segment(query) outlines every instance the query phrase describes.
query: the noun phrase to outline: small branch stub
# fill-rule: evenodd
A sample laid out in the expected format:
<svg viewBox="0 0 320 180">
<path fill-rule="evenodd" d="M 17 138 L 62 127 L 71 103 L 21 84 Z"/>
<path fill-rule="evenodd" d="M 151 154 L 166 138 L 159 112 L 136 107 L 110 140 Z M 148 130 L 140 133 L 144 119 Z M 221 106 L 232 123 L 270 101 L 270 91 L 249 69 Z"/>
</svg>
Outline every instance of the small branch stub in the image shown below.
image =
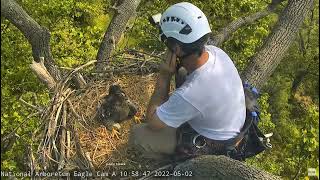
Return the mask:
<svg viewBox="0 0 320 180">
<path fill-rule="evenodd" d="M 45 66 L 44 65 L 44 57 L 40 57 L 40 62 L 33 61 L 31 65 L 30 66 L 31 69 L 44 84 L 46 84 L 50 91 L 52 89 L 56 86 L 56 83 L 52 76 L 50 74 L 47 70 Z"/>
</svg>

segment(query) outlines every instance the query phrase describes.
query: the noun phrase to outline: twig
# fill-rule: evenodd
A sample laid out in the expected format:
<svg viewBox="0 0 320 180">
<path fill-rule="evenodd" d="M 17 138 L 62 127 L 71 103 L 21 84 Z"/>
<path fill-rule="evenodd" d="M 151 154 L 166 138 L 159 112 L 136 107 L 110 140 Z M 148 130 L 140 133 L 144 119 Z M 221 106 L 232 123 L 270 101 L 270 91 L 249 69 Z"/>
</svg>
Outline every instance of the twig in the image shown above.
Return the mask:
<svg viewBox="0 0 320 180">
<path fill-rule="evenodd" d="M 66 154 L 67 159 L 71 158 L 70 157 L 71 143 L 71 138 L 70 131 L 67 130 L 66 132 L 67 138 L 67 148 L 68 146 Z"/>
<path fill-rule="evenodd" d="M 38 110 L 36 111 L 42 112 L 43 110 L 43 109 L 29 103 L 22 99 L 22 96 L 21 98 L 20 96 L 19 101 L 28 106 L 32 108 Z"/>
<path fill-rule="evenodd" d="M 53 124 L 54 122 L 54 126 L 56 129 L 56 125 L 61 111 L 62 106 L 64 105 L 64 101 L 68 99 L 67 98 L 75 91 L 73 90 L 72 92 L 70 88 L 69 88 L 64 92 L 65 93 L 61 95 L 63 96 L 59 99 L 60 103 L 60 104 L 57 111 L 55 118 Z"/>
<path fill-rule="evenodd" d="M 150 61 L 154 59 L 154 57 L 148 58 L 149 59 L 144 59 L 132 57 L 124 57 L 124 59 L 130 60 L 134 60 L 138 62 L 142 62 L 146 61 L 153 62 L 157 63 L 159 61 Z"/>
<path fill-rule="evenodd" d="M 58 67 L 61 69 L 72 70 L 75 68 L 67 67 L 60 67 L 62 66 Z"/>
<path fill-rule="evenodd" d="M 89 167 L 91 170 L 94 176 L 96 175 L 96 173 L 91 157 L 90 159 L 90 154 L 91 153 L 87 152 L 86 151 L 85 156 L 86 157 Z"/>
<path fill-rule="evenodd" d="M 96 172 L 95 171 L 94 167 L 93 167 L 91 162 L 89 158 L 88 160 L 87 154 L 84 153 L 81 147 L 81 146 L 78 134 L 76 130 L 73 130 L 75 140 L 76 148 L 76 152 L 80 158 L 84 159 L 87 162 L 84 164 L 82 164 L 88 167 L 92 172 Z"/>
<path fill-rule="evenodd" d="M 141 51 L 134 49 L 126 49 L 126 51 L 130 53 L 130 52 L 143 54 L 147 55 L 151 57 L 162 59 L 164 58 L 162 57 L 160 56 L 162 55 L 166 52 L 162 52 L 158 55 L 151 54 L 143 51 Z"/>
<path fill-rule="evenodd" d="M 65 149 L 66 133 L 66 129 L 65 131 L 66 124 L 67 114 L 67 110 L 66 106 L 63 106 L 62 124 L 63 127 L 61 131 L 60 146 L 60 158 L 58 167 L 58 171 L 62 169 L 64 167 L 65 163 Z"/>
<path fill-rule="evenodd" d="M 96 60 L 92 60 L 88 62 L 87 63 L 80 66 L 72 70 L 72 72 L 70 72 L 64 80 L 63 83 L 64 84 L 69 80 L 71 76 L 80 70 L 98 61 Z"/>
<path fill-rule="evenodd" d="M 109 135 L 109 133 L 107 133 L 107 137 L 109 141 L 110 144 L 114 150 L 116 150 L 120 155 L 120 153 L 117 148 L 116 148 L 112 142 L 112 140 Z M 105 129 L 107 132 L 106 128 Z"/>
<path fill-rule="evenodd" d="M 82 149 L 81 146 L 78 134 L 77 134 L 76 130 L 73 130 L 74 138 L 76 149 L 76 153 L 80 159 L 79 159 L 82 164 L 83 165 L 87 167 L 89 166 L 84 162 L 82 161 L 83 159 L 86 160 L 86 158 Z"/>
<path fill-rule="evenodd" d="M 95 154 L 99 145 L 99 140 L 96 144 L 95 149 L 93 153 L 93 155 L 92 159 L 95 160 Z"/>
<path fill-rule="evenodd" d="M 52 148 L 50 149 L 53 149 L 55 154 L 55 159 L 57 160 L 53 161 L 59 164 L 58 160 L 61 153 L 57 150 L 59 149 L 57 148 L 55 139 L 51 138 L 49 139 L 52 139 L 51 145 L 52 143 Z"/>
<path fill-rule="evenodd" d="M 137 74 L 135 73 L 139 72 L 140 66 L 137 66 L 137 67 L 126 69 L 121 68 L 109 70 L 99 71 L 93 72 L 91 73 L 92 75 L 99 74 L 117 73 L 130 74 Z M 147 68 L 149 73 L 152 73 L 157 72 L 153 70 L 152 72 L 149 68 Z M 152 66 L 153 69 L 157 69 L 157 67 L 156 66 Z"/>
<path fill-rule="evenodd" d="M 86 131 L 91 132 L 93 131 L 87 128 L 80 122 L 78 122 Z M 89 126 L 88 123 L 87 126 Z"/>
<path fill-rule="evenodd" d="M 47 130 L 43 143 L 42 151 L 45 151 L 45 149 L 48 149 L 48 152 L 46 153 L 47 157 L 49 157 L 51 153 L 51 150 L 53 150 L 55 154 L 55 158 L 57 162 L 58 161 L 60 154 L 56 145 L 56 140 L 58 136 L 61 123 L 59 127 L 57 126 L 59 117 L 61 117 L 61 110 L 64 105 L 64 101 L 75 91 L 73 91 L 69 88 L 62 93 L 57 92 L 56 96 L 54 98 L 54 102 L 57 101 L 58 103 L 52 105 L 52 110 L 53 110 L 49 119 Z M 54 133 L 57 136 L 53 137 Z M 62 121 L 59 122 L 62 123 Z M 46 157 L 45 155 L 44 159 Z"/>
<path fill-rule="evenodd" d="M 50 155 L 45 152 L 47 151 L 43 151 L 45 156 L 50 160 L 56 163 L 60 163 L 51 157 L 50 156 Z"/>
<path fill-rule="evenodd" d="M 105 152 L 107 153 L 103 153 L 95 157 L 95 159 L 105 155 L 109 154 L 110 151 Z"/>
<path fill-rule="evenodd" d="M 53 135 L 55 131 L 57 126 L 56 127 L 58 119 L 63 105 L 63 103 L 61 103 L 58 108 L 55 114 L 56 114 L 54 119 L 52 120 L 50 120 L 49 124 L 48 131 L 47 133 L 49 138 L 53 136 L 51 135 Z"/>
<path fill-rule="evenodd" d="M 67 101 L 71 110 L 72 113 L 79 119 L 81 119 L 81 117 L 75 110 L 71 101 L 68 99 Z"/>
<path fill-rule="evenodd" d="M 32 176 L 36 168 L 35 164 L 35 160 L 32 149 L 32 144 L 28 144 L 27 148 L 28 152 L 29 165 L 31 174 Z"/>
</svg>

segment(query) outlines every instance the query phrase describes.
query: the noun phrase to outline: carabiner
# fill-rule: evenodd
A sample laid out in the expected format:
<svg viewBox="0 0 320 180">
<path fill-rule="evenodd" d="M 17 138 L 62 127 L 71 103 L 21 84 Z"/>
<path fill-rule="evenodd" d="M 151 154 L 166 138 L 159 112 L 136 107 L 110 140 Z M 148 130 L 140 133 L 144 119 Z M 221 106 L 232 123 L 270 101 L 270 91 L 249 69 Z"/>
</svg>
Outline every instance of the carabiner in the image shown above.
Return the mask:
<svg viewBox="0 0 320 180">
<path fill-rule="evenodd" d="M 196 148 L 197 147 L 199 149 L 204 147 L 205 145 L 206 147 L 206 141 L 207 140 L 203 139 L 204 140 L 204 144 L 203 145 L 199 145 L 196 143 L 196 139 L 202 135 L 199 134 L 195 136 L 194 135 L 192 142 L 193 142 L 193 146 L 194 144 Z"/>
</svg>

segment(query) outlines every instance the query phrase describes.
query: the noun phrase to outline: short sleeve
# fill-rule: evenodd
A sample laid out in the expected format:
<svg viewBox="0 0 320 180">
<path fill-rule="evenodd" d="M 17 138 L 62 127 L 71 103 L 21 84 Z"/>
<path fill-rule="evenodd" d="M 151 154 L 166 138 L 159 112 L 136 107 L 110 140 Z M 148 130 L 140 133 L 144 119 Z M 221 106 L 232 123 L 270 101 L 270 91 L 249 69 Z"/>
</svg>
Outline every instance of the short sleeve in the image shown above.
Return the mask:
<svg viewBox="0 0 320 180">
<path fill-rule="evenodd" d="M 171 127 L 177 128 L 178 127 L 182 124 L 197 117 L 201 115 L 200 111 L 197 109 L 190 103 L 186 100 L 179 94 L 177 92 L 173 92 L 173 94 L 169 97 L 168 101 L 167 101 L 157 108 L 156 111 L 157 115 L 161 121 L 162 121 L 166 124 Z"/>
</svg>

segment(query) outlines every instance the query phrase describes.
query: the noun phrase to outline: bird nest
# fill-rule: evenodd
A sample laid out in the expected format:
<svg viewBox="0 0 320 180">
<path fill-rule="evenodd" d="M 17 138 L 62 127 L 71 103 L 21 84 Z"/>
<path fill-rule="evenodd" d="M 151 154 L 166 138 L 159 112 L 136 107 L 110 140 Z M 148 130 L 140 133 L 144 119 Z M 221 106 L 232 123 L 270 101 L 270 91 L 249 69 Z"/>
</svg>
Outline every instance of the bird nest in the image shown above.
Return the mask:
<svg viewBox="0 0 320 180">
<path fill-rule="evenodd" d="M 78 71 L 96 63 L 95 59 L 74 69 L 51 89 L 51 100 L 48 105 L 40 110 L 42 123 L 33 134 L 33 141 L 38 145 L 36 151 L 33 145 L 28 145 L 28 165 L 31 173 L 42 171 L 50 171 L 71 172 L 77 170 L 95 173 L 97 171 L 112 172 L 116 170 L 132 170 L 143 169 L 149 171 L 163 167 L 169 161 L 165 160 L 160 162 L 140 158 L 136 151 L 128 149 L 128 139 L 131 127 L 137 122 L 131 120 L 144 120 L 146 108 L 154 88 L 156 76 L 153 72 L 156 72 L 161 58 L 161 54 L 148 54 L 139 52 L 134 50 L 127 50 L 126 53 L 119 53 L 117 57 L 120 61 L 111 61 L 107 67 L 103 72 L 96 72 L 97 76 L 92 77 L 89 73 L 87 77 L 89 82 L 84 88 L 76 89 L 72 89 L 72 78 Z M 121 123 L 120 133 L 118 137 L 113 137 L 111 132 L 96 118 L 100 107 L 109 91 L 109 87 L 114 84 L 118 84 L 130 100 L 138 107 L 138 111 L 132 119 Z M 128 75 L 120 75 L 123 71 Z"/>
<path fill-rule="evenodd" d="M 84 152 L 91 160 L 95 169 L 105 170 L 124 169 L 130 169 L 143 166 L 146 168 L 150 168 L 148 164 L 143 164 L 142 162 L 136 161 L 134 156 L 129 154 L 127 148 L 128 138 L 131 126 L 132 126 L 136 123 L 131 120 L 123 122 L 119 137 L 120 138 L 112 137 L 111 132 L 104 126 L 94 118 L 96 116 L 97 108 L 101 103 L 102 98 L 107 95 L 110 84 L 119 84 L 129 98 L 139 107 L 138 112 L 134 118 L 143 119 L 148 101 L 152 93 L 154 86 L 155 75 L 151 74 L 146 76 L 138 75 L 133 75 L 127 76 L 125 75 L 114 77 L 110 80 L 97 82 L 91 86 L 80 96 L 75 96 L 73 102 L 74 110 L 80 114 L 82 120 L 78 122 L 79 126 L 79 140 Z"/>
<path fill-rule="evenodd" d="M 85 89 L 75 90 L 68 88 L 66 84 L 59 84 L 57 89 L 49 105 L 42 114 L 41 118 L 43 122 L 39 129 L 41 129 L 40 138 L 42 140 L 37 149 L 37 153 L 33 153 L 32 146 L 29 149 L 29 165 L 32 172 L 43 170 L 56 170 L 64 172 L 71 172 L 75 170 L 90 171 L 94 173 L 97 171 L 111 172 L 119 170 L 129 170 L 144 169 L 150 171 L 164 165 L 168 161 L 159 162 L 155 163 L 154 161 L 140 158 L 139 154 L 133 150 L 128 149 L 128 139 L 130 132 L 130 128 L 137 122 L 131 121 L 134 119 L 143 120 L 148 102 L 152 94 L 155 83 L 156 75 L 152 73 L 147 75 L 115 75 L 105 80 L 99 80 L 91 81 Z M 130 120 L 126 121 L 121 124 L 120 134 L 118 138 L 111 136 L 111 132 L 95 118 L 98 108 L 101 104 L 105 96 L 108 94 L 109 86 L 117 83 L 122 89 L 130 100 L 138 106 L 138 111 L 134 117 Z"/>
</svg>

